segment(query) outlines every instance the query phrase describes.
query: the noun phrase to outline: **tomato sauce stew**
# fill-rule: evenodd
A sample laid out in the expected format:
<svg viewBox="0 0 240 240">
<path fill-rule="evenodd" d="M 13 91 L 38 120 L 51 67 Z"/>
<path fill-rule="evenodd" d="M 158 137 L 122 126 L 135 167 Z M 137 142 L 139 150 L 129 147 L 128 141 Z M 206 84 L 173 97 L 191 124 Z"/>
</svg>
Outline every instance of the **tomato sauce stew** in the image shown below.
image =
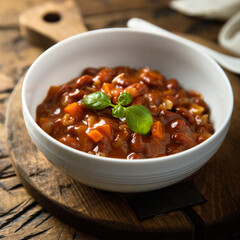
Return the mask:
<svg viewBox="0 0 240 240">
<path fill-rule="evenodd" d="M 80 77 L 60 86 L 51 86 L 45 99 L 37 108 L 36 117 L 37 124 L 48 134 L 57 140 L 66 145 L 81 151 L 96 155 L 109 157 L 129 159 L 140 159 L 158 157 L 174 154 L 193 147 L 201 143 L 211 136 L 214 132 L 214 128 L 209 119 L 209 109 L 201 94 L 196 91 L 183 89 L 175 78 L 167 79 L 159 72 L 151 70 L 147 67 L 139 69 L 135 69 L 127 67 L 121 67 L 109 68 L 105 67 L 103 68 L 86 68 Z M 150 127 L 150 131 L 146 135 L 141 135 L 131 130 L 127 122 L 125 117 L 117 118 L 113 117 L 111 106 L 98 110 L 90 109 L 83 104 L 83 99 L 90 94 L 96 92 L 102 92 L 108 95 L 111 100 L 111 104 L 118 104 L 118 98 L 123 92 L 127 92 L 132 96 L 132 100 L 128 107 L 134 105 L 141 105 L 148 109 L 152 116 L 153 123 Z"/>
</svg>

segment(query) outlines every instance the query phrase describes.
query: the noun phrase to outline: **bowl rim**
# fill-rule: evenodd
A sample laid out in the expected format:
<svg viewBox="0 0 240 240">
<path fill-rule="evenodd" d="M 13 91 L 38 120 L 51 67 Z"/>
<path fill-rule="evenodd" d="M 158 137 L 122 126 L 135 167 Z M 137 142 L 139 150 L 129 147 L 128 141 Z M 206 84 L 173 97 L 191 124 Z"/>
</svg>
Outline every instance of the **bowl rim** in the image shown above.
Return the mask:
<svg viewBox="0 0 240 240">
<path fill-rule="evenodd" d="M 193 46 L 181 41 L 181 39 L 175 39 L 171 37 L 163 35 L 160 33 L 147 32 L 146 30 L 134 29 L 126 28 L 123 27 L 119 28 L 109 28 L 94 30 L 78 34 L 63 40 L 59 42 L 52 46 L 41 54 L 32 64 L 28 70 L 24 78 L 22 88 L 22 108 L 24 119 L 27 118 L 32 126 L 40 135 L 46 139 L 51 142 L 59 148 L 63 148 L 65 151 L 70 152 L 81 157 L 85 157 L 92 160 L 102 161 L 108 163 L 125 164 L 129 165 L 134 164 L 141 164 L 143 165 L 158 162 L 172 161 L 178 158 L 184 157 L 186 155 L 191 154 L 196 154 L 199 150 L 204 149 L 206 145 L 213 143 L 223 132 L 224 134 L 224 129 L 228 129 L 232 114 L 233 110 L 234 102 L 233 90 L 232 89 L 231 84 L 226 74 L 223 70 L 217 63 L 217 62 L 208 55 Z M 27 84 L 30 78 L 33 71 L 38 67 L 38 63 L 49 54 L 54 51 L 56 51 L 63 46 L 68 44 L 74 40 L 84 38 L 93 35 L 109 33 L 116 33 L 118 32 L 138 33 L 151 36 L 152 35 L 156 37 L 168 39 L 176 44 L 182 45 L 199 54 L 213 65 L 216 69 L 222 76 L 225 81 L 230 98 L 229 100 L 230 102 L 229 110 L 223 122 L 214 134 L 209 138 L 203 142 L 191 148 L 178 153 L 166 156 L 160 157 L 141 159 L 137 159 L 131 160 L 119 158 L 106 157 L 95 155 L 90 154 L 70 147 L 58 141 L 49 135 L 41 129 L 33 118 L 27 106 L 25 95 Z"/>
</svg>

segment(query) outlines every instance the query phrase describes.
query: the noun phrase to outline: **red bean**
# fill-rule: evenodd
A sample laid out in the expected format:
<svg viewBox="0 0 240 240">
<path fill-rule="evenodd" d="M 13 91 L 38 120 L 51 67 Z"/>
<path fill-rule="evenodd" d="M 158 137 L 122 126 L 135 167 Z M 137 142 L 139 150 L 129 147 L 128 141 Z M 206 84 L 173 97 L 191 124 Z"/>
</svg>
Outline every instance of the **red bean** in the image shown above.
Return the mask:
<svg viewBox="0 0 240 240">
<path fill-rule="evenodd" d="M 47 108 L 46 104 L 40 104 L 37 108 L 37 115 L 43 117 L 47 117 L 49 112 L 47 109 Z"/>
<path fill-rule="evenodd" d="M 136 83 L 134 84 L 133 84 L 124 89 L 124 92 L 127 92 L 131 94 L 133 98 L 140 96 L 146 93 L 147 93 L 148 89 L 146 85 L 142 83 Z"/>
<path fill-rule="evenodd" d="M 87 68 L 83 71 L 82 75 L 89 75 L 93 77 L 96 76 L 101 69 L 89 67 L 90 68 Z"/>
<path fill-rule="evenodd" d="M 176 93 L 175 97 L 178 99 L 187 97 L 187 94 L 185 90 L 180 90 Z"/>
<path fill-rule="evenodd" d="M 143 154 L 139 153 L 132 152 L 132 153 L 127 156 L 128 161 L 129 160 L 136 159 L 144 159 L 145 158 Z"/>
<path fill-rule="evenodd" d="M 68 94 L 70 99 L 72 99 L 72 103 L 74 101 L 76 102 L 82 99 L 83 97 L 86 93 L 86 91 L 84 90 L 80 90 L 76 88 L 75 91 L 71 92 Z"/>
<path fill-rule="evenodd" d="M 213 124 L 208 123 L 206 123 L 202 126 L 210 133 L 213 134 L 214 133 L 214 129 L 212 125 Z"/>
<path fill-rule="evenodd" d="M 181 119 L 178 119 L 171 122 L 171 128 L 175 130 L 176 131 L 184 131 L 187 125 L 185 121 Z"/>
<path fill-rule="evenodd" d="M 161 101 L 162 96 L 160 91 L 158 90 L 154 90 L 146 94 L 147 101 L 149 104 L 152 103 L 155 105 L 160 106 L 158 105 L 162 102 Z"/>
<path fill-rule="evenodd" d="M 75 85 L 76 88 L 79 89 L 83 88 L 87 86 L 92 83 L 93 77 L 89 75 L 84 75 L 82 76 L 76 80 Z"/>
<path fill-rule="evenodd" d="M 172 121 L 176 119 L 179 119 L 179 114 L 177 114 L 177 113 L 166 110 L 162 110 L 160 114 L 160 120 L 165 124 Z"/>
<path fill-rule="evenodd" d="M 147 70 L 145 71 L 141 74 L 141 77 L 142 81 L 148 85 L 161 88 L 163 87 L 165 79 L 165 77 L 159 73 L 154 71 Z"/>
<path fill-rule="evenodd" d="M 179 84 L 177 80 L 175 79 L 169 79 L 166 83 L 167 88 L 170 89 L 177 89 L 179 86 Z"/>
<path fill-rule="evenodd" d="M 172 136 L 173 141 L 178 144 L 182 145 L 186 148 L 185 149 L 193 148 L 192 147 L 196 145 L 191 137 L 185 134 L 181 133 L 174 133 Z"/>
<path fill-rule="evenodd" d="M 130 144 L 131 148 L 134 152 L 141 152 L 143 151 L 145 146 L 145 142 L 143 140 L 143 136 L 136 133 L 135 133 L 130 137 L 132 137 L 131 140 Z"/>
<path fill-rule="evenodd" d="M 131 68 L 127 67 L 119 66 L 120 67 L 116 67 L 115 70 L 117 74 L 117 75 L 123 73 L 124 73 L 125 77 L 127 78 L 133 76 L 137 73 L 136 69 Z"/>
<path fill-rule="evenodd" d="M 127 77 L 125 73 L 120 73 L 122 74 L 117 75 L 112 81 L 113 84 L 117 86 L 124 87 L 124 88 L 136 82 L 136 79 L 135 78 Z"/>
<path fill-rule="evenodd" d="M 116 75 L 116 71 L 113 69 L 106 68 L 102 69 L 94 78 L 93 81 L 99 80 L 101 83 L 106 82 L 111 82 Z"/>
<path fill-rule="evenodd" d="M 55 95 L 55 99 L 57 100 L 65 93 L 70 91 L 71 89 L 71 87 L 67 84 L 65 84 L 61 86 L 58 90 Z"/>
<path fill-rule="evenodd" d="M 182 107 L 178 107 L 177 109 L 176 107 L 176 112 L 178 113 L 183 117 L 189 121 L 189 123 L 193 124 L 194 122 L 194 117 L 186 108 Z"/>
</svg>

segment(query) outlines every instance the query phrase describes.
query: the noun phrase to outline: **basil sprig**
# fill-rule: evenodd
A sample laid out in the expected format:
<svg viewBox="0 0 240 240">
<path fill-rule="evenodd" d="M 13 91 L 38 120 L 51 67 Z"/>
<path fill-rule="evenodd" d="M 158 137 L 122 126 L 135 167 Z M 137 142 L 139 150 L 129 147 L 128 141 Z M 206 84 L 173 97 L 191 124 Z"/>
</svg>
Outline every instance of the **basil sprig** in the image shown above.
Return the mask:
<svg viewBox="0 0 240 240">
<path fill-rule="evenodd" d="M 122 106 L 125 106 L 130 104 L 132 102 L 133 98 L 131 94 L 127 92 L 123 92 L 123 94 L 122 92 L 118 98 L 118 102 L 116 102 Z"/>
<path fill-rule="evenodd" d="M 151 114 L 148 109 L 143 106 L 139 105 L 133 105 L 125 109 L 125 113 L 126 121 L 131 130 L 142 135 L 146 135 L 150 130 L 153 123 L 152 115 Z"/>
<path fill-rule="evenodd" d="M 115 105 L 113 109 L 112 108 L 112 113 L 113 117 L 118 118 L 123 118 L 125 114 L 125 111 L 123 106 L 119 105 Z"/>
<path fill-rule="evenodd" d="M 84 98 L 83 103 L 86 107 L 97 110 L 100 110 L 105 108 L 109 106 L 115 106 L 111 104 L 111 100 L 107 94 L 100 92 L 94 92 L 94 93 L 87 95 L 88 96 Z"/>
<path fill-rule="evenodd" d="M 127 92 L 122 93 L 119 97 L 118 100 L 117 105 L 112 104 L 111 101 L 110 97 L 106 94 L 101 92 L 95 92 L 88 95 L 83 99 L 82 103 L 87 107 L 91 109 L 98 110 L 103 109 L 110 106 L 113 107 L 112 112 L 113 117 L 120 118 L 126 117 L 126 121 L 130 129 L 135 132 L 142 135 L 146 135 L 151 129 L 153 122 L 152 116 L 148 109 L 143 106 L 139 105 L 134 105 L 127 107 L 123 107 L 129 105 L 132 101 L 133 99 L 131 95 Z"/>
</svg>

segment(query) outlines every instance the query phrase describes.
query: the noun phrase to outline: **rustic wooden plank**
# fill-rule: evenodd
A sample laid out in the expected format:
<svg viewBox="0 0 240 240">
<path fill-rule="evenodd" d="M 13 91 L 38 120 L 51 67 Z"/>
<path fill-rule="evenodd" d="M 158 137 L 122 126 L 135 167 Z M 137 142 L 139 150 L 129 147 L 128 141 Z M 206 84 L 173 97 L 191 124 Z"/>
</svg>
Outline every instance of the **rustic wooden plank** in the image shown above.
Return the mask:
<svg viewBox="0 0 240 240">
<path fill-rule="evenodd" d="M 79 239 L 94 240 L 95 238 L 82 233 L 64 224 L 51 215 L 44 209 L 33 200 L 23 187 L 19 187 L 18 189 L 13 189 L 10 193 L 2 189 L 0 184 L 1 207 L 0 208 L 0 230 L 1 236 L 5 236 L 6 239 L 36 239 L 51 239 Z"/>
<path fill-rule="evenodd" d="M 4 93 L 0 93 L 0 159 L 7 156 L 8 154 L 7 138 L 5 130 L 5 113 L 6 111 L 7 101 L 9 97 L 10 93 L 6 93 L 2 92 Z M 3 82 L 5 86 L 4 85 L 3 89 L 5 88 L 12 87 L 12 82 L 9 86 L 7 83 L 8 82 Z"/>
<path fill-rule="evenodd" d="M 239 82 L 240 80 L 240 76 L 228 73 L 232 85 L 235 98 L 235 105 L 233 113 L 231 125 L 228 133 L 223 145 L 207 166 L 200 170 L 199 174 L 194 179 L 195 183 L 204 196 L 208 200 L 205 204 L 194 207 L 194 209 L 201 218 L 205 225 L 203 229 L 203 235 L 204 239 L 211 239 L 214 237 L 219 239 L 232 238 L 236 237 L 240 235 L 240 208 L 239 204 L 240 200 L 240 165 L 239 161 L 240 157 L 240 153 L 238 150 L 240 135 L 240 131 L 238 130 L 240 127 L 240 98 L 239 100 L 240 88 Z"/>
<path fill-rule="evenodd" d="M 0 89 L 0 93 L 3 92 L 8 92 L 14 88 L 15 84 L 12 78 L 2 73 L 0 73 L 0 83 L 1 81 Z M 4 101 L 3 97 L 0 97 L 0 103 L 3 99 Z"/>
<path fill-rule="evenodd" d="M 35 47 L 31 46 L 26 40 L 21 37 L 18 29 L 7 29 L 9 30 L 0 31 L 0 50 L 1 54 L 0 63 L 0 68 L 1 76 L 4 76 L 4 78 L 8 78 L 9 82 L 5 81 L 6 84 L 12 85 L 13 81 L 16 85 L 16 82 L 20 79 L 27 69 L 38 56 L 42 53 L 42 49 Z"/>
<path fill-rule="evenodd" d="M 170 0 L 158 1 L 153 1 L 137 0 L 133 1 L 115 0 L 93 0 L 89 1 L 83 0 L 76 0 L 77 5 L 78 5 L 82 12 L 83 16 L 95 15 L 100 14 L 106 14 L 110 12 L 129 11 L 129 10 L 140 9 L 155 8 L 159 6 L 167 6 L 169 1 Z M 42 4 L 49 1 L 43 0 L 35 0 L 30 1 L 24 0 L 20 1 L 12 0 L 7 1 L 2 1 L 0 11 L 0 27 L 5 28 L 18 27 L 18 18 L 21 13 L 28 8 Z M 54 0 L 51 2 L 59 2 L 58 0 Z"/>
<path fill-rule="evenodd" d="M 87 27 L 90 30 L 112 27 L 126 27 L 126 24 L 129 19 L 134 17 L 138 17 L 157 25 L 169 31 L 190 34 L 213 41 L 213 42 L 217 42 L 217 36 L 219 31 L 223 24 L 223 22 L 219 21 L 208 21 L 203 19 L 187 17 L 170 9 L 167 4 L 162 4 L 161 6 L 141 9 L 133 9 L 129 11 L 121 12 L 122 11 L 105 14 L 101 14 L 88 16 L 83 16 Z"/>
<path fill-rule="evenodd" d="M 47 2 L 43 4 L 30 8 L 26 10 L 21 14 L 19 18 L 21 34 L 33 43 L 46 48 L 50 47 L 53 44 L 73 35 L 78 34 L 87 30 L 83 22 L 82 16 L 80 11 L 77 7 L 76 3 L 72 0 L 56 2 Z"/>
<path fill-rule="evenodd" d="M 9 28 L 18 28 L 18 18 L 21 12 L 27 8 L 28 8 L 35 4 L 39 4 L 44 2 L 46 0 L 39 0 L 29 1 L 25 0 L 21 1 L 11 0 L 7 0 L 9 1 L 1 1 L 0 14 L 0 28 L 4 29 L 2 30 Z"/>
</svg>

